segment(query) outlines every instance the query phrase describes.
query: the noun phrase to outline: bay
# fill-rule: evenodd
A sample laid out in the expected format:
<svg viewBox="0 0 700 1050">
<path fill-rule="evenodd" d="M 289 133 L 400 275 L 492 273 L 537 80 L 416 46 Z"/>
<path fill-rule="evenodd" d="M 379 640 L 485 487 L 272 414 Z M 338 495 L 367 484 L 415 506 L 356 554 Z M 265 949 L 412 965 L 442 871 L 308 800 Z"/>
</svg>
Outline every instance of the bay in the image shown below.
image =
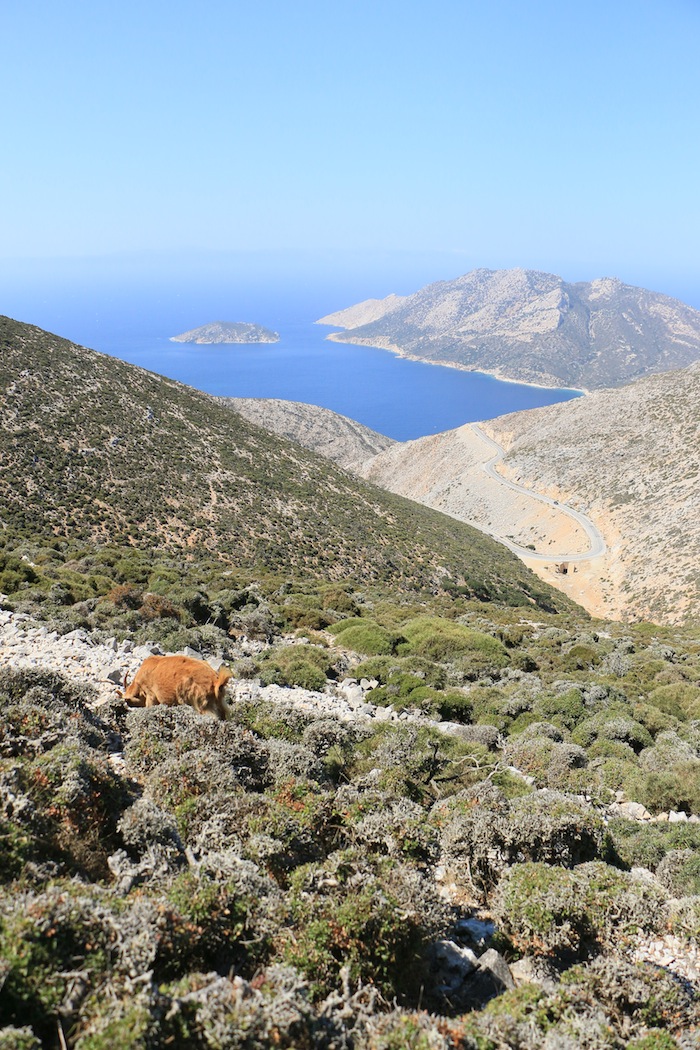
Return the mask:
<svg viewBox="0 0 700 1050">
<path fill-rule="evenodd" d="M 157 271 L 125 275 L 95 268 L 89 273 L 83 269 L 57 274 L 18 273 L 3 280 L 0 311 L 72 340 L 215 395 L 288 399 L 319 405 L 347 416 L 397 440 L 408 440 L 514 411 L 533 408 L 579 396 L 579 392 L 503 382 L 483 374 L 408 360 L 385 350 L 327 341 L 331 327 L 314 324 L 315 319 L 367 296 L 371 289 L 349 281 L 332 281 L 301 273 L 293 283 L 288 276 L 274 280 L 219 271 L 185 277 Z M 204 346 L 171 342 L 169 337 L 214 320 L 255 322 L 280 332 L 280 342 L 273 344 Z"/>
<path fill-rule="evenodd" d="M 319 405 L 354 419 L 397 440 L 408 440 L 518 410 L 537 407 L 579 396 L 577 391 L 536 387 L 500 381 L 487 375 L 409 360 L 382 349 L 331 342 L 324 337 L 333 329 L 308 322 L 279 324 L 280 342 L 272 344 L 202 345 L 172 343 L 168 337 L 103 339 L 99 348 L 117 357 L 215 395 L 238 397 L 279 398 Z"/>
</svg>

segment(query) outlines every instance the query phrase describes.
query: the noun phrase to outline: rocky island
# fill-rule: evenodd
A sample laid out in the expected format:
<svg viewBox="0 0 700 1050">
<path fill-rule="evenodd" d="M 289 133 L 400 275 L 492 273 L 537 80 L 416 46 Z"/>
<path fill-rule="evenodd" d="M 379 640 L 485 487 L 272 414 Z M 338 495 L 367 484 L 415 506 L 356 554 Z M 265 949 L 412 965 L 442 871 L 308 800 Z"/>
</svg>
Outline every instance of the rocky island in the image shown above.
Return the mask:
<svg viewBox="0 0 700 1050">
<path fill-rule="evenodd" d="M 279 341 L 279 333 L 257 324 L 244 322 L 230 322 L 216 321 L 201 326 L 170 338 L 170 341 L 201 344 L 238 344 L 271 343 Z"/>
</svg>

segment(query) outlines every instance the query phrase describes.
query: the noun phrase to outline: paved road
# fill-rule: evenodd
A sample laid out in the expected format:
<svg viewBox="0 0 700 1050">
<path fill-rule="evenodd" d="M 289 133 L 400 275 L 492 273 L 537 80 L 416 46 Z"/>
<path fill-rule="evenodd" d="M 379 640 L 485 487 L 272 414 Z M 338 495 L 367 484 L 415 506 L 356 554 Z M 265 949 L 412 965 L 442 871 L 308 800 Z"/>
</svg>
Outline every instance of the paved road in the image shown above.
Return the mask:
<svg viewBox="0 0 700 1050">
<path fill-rule="evenodd" d="M 496 442 L 485 434 L 476 423 L 469 424 L 475 434 L 494 450 L 494 455 L 482 465 L 485 472 L 499 483 L 511 489 L 551 506 L 568 515 L 584 529 L 590 544 L 589 552 L 577 553 L 539 554 L 529 549 L 516 544 L 489 530 L 484 529 L 519 556 L 542 561 L 571 562 L 581 562 L 600 556 L 608 550 L 603 536 L 590 519 L 573 508 L 510 481 L 505 478 L 495 470 L 495 465 L 503 459 L 504 449 Z"/>
</svg>

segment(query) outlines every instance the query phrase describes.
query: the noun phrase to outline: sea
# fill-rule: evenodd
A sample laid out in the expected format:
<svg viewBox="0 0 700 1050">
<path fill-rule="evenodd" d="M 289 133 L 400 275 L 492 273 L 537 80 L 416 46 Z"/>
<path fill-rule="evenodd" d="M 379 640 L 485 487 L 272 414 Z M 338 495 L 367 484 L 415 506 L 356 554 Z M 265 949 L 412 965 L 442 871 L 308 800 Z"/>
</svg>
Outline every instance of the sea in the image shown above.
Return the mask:
<svg viewBox="0 0 700 1050">
<path fill-rule="evenodd" d="M 94 349 L 216 395 L 296 400 L 329 408 L 397 440 L 409 440 L 514 411 L 542 406 L 580 396 L 575 390 L 544 388 L 500 381 L 488 375 L 408 360 L 386 350 L 329 342 L 326 337 L 334 328 L 313 323 L 322 315 L 349 306 L 372 293 L 352 282 L 320 285 L 318 289 L 307 282 L 250 282 L 242 291 L 235 286 L 205 280 L 184 282 L 146 274 L 139 282 L 111 282 L 98 274 L 99 279 L 32 282 L 8 280 L 0 291 L 0 312 L 43 328 Z M 280 341 L 273 344 L 200 346 L 170 342 L 170 337 L 212 321 L 249 321 L 279 331 Z"/>
</svg>

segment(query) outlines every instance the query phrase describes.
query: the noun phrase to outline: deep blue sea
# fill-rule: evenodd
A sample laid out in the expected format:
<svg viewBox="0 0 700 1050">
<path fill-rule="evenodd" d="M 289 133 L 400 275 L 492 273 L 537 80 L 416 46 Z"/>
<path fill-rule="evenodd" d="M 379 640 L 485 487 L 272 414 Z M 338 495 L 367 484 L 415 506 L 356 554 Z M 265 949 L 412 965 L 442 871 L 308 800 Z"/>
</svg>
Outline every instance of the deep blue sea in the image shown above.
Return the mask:
<svg viewBox="0 0 700 1050">
<path fill-rule="evenodd" d="M 333 343 L 324 338 L 333 329 L 313 323 L 319 317 L 376 293 L 355 284 L 331 288 L 258 281 L 246 287 L 212 279 L 186 282 L 148 275 L 138 282 L 109 281 L 108 274 L 87 282 L 68 275 L 64 282 L 5 282 L 4 302 L 0 297 L 0 312 L 216 395 L 283 398 L 320 405 L 345 415 L 398 440 L 412 439 L 517 410 L 537 407 L 577 396 L 575 391 L 545 389 L 498 381 L 485 375 L 406 360 L 384 350 Z M 215 320 L 255 322 L 280 332 L 279 343 L 247 346 L 201 346 L 172 343 L 168 337 Z"/>
<path fill-rule="evenodd" d="M 100 350 L 215 395 L 282 398 L 325 406 L 398 440 L 406 440 L 456 427 L 468 421 L 486 419 L 507 412 L 549 404 L 576 396 L 573 391 L 551 390 L 501 382 L 485 375 L 406 360 L 384 350 L 329 342 L 324 336 L 333 329 L 308 322 L 279 326 L 280 343 L 259 345 L 203 346 L 172 343 L 166 337 L 105 342 Z"/>
</svg>

